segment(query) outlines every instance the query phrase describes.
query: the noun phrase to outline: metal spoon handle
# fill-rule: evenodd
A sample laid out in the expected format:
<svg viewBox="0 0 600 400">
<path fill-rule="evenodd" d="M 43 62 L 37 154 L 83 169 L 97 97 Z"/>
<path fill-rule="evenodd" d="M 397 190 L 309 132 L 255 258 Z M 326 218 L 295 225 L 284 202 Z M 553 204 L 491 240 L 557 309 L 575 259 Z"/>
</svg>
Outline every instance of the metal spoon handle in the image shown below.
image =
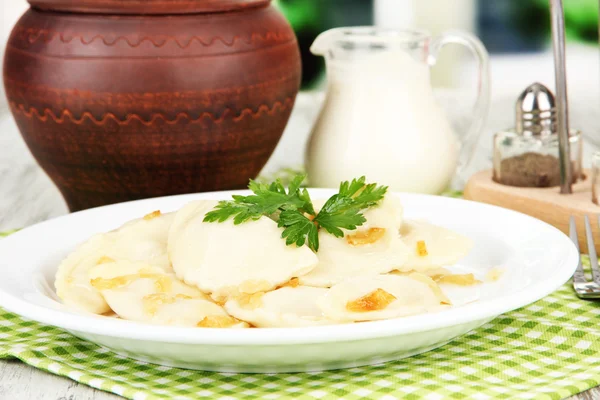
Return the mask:
<svg viewBox="0 0 600 400">
<path fill-rule="evenodd" d="M 557 120 L 557 129 L 559 140 L 559 151 L 561 179 L 561 194 L 572 194 L 572 172 L 570 156 L 569 129 L 568 96 L 567 92 L 566 71 L 565 40 L 565 28 L 563 0 L 550 0 L 553 43 L 555 68 L 556 90 Z"/>
</svg>

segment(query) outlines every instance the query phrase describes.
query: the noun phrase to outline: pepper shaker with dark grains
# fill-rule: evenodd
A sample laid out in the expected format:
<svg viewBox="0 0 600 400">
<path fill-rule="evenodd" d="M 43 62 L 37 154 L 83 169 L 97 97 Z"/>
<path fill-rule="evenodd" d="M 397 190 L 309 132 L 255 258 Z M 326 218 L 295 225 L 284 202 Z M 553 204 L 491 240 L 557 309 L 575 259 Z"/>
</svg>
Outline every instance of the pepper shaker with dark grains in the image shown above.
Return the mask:
<svg viewBox="0 0 600 400">
<path fill-rule="evenodd" d="M 560 185 L 561 181 L 559 155 L 559 140 L 557 130 L 557 120 L 555 100 L 554 96 L 548 88 L 539 83 L 534 83 L 525 90 L 518 99 L 516 107 L 516 121 L 515 128 L 497 133 L 494 138 L 494 181 L 505 185 L 521 187 L 555 187 Z M 580 131 L 571 130 L 569 135 L 573 183 L 583 178 L 582 163 L 582 136 Z"/>
</svg>

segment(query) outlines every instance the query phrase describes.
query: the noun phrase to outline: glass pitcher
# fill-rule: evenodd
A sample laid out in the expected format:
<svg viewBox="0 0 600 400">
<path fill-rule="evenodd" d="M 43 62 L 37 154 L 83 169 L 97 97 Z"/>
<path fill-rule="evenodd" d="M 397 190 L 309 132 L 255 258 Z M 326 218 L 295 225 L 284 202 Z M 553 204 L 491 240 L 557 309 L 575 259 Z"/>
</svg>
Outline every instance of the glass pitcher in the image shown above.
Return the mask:
<svg viewBox="0 0 600 400">
<path fill-rule="evenodd" d="M 449 32 L 433 39 L 427 32 L 412 30 L 389 30 L 369 27 L 338 28 L 322 33 L 313 44 L 310 51 L 326 58 L 328 84 L 325 102 L 312 132 L 306 155 L 306 165 L 311 187 L 335 187 L 342 181 L 366 175 L 369 181 L 389 185 L 392 190 L 399 191 L 439 194 L 448 188 L 457 170 L 468 165 L 487 117 L 490 99 L 488 54 L 483 45 L 475 36 L 461 32 Z M 446 115 L 436 102 L 430 80 L 430 68 L 435 65 L 440 48 L 451 43 L 466 46 L 475 56 L 477 63 L 477 97 L 469 130 L 460 135 L 454 131 Z"/>
</svg>

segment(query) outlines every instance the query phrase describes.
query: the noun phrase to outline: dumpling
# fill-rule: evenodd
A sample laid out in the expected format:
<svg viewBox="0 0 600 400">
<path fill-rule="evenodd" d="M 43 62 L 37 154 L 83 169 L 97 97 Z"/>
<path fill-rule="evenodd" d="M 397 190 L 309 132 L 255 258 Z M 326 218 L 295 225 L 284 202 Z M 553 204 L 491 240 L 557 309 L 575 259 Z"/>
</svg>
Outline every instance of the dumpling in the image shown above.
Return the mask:
<svg viewBox="0 0 600 400">
<path fill-rule="evenodd" d="M 316 303 L 317 299 L 327 293 L 328 289 L 302 286 L 295 287 L 285 287 L 266 293 L 260 293 L 238 297 L 230 300 L 225 304 L 225 308 L 228 313 L 238 319 L 246 321 L 257 327 L 296 327 L 332 324 L 334 322 L 325 318 Z"/>
<path fill-rule="evenodd" d="M 405 271 L 411 270 L 422 271 L 452 265 L 468 254 L 473 246 L 472 240 L 462 235 L 442 227 L 436 226 L 426 222 L 420 221 L 405 221 L 400 230 L 402 240 L 409 249 L 409 257 L 405 264 L 398 270 Z M 419 254 L 418 246 L 421 246 L 422 254 Z"/>
<path fill-rule="evenodd" d="M 117 260 L 124 259 L 134 261 L 143 261 L 166 270 L 171 270 L 170 263 L 167 252 L 167 241 L 170 227 L 175 217 L 175 213 L 160 214 L 160 211 L 156 211 L 140 219 L 129 222 L 125 224 L 114 233 L 114 240 L 106 256 Z"/>
<path fill-rule="evenodd" d="M 196 288 L 187 285 L 177 279 L 174 274 L 167 273 L 161 269 L 139 262 L 120 261 L 116 262 L 101 264 L 91 269 L 90 274 L 91 285 L 101 293 L 111 308 L 120 318 L 133 321 L 164 325 L 185 326 L 193 327 L 200 326 L 210 327 L 212 323 L 219 321 L 219 327 L 245 327 L 246 325 L 232 318 L 219 306 L 211 301 L 201 292 Z"/>
<path fill-rule="evenodd" d="M 299 278 L 302 285 L 321 287 L 330 287 L 348 278 L 363 275 L 375 275 L 389 272 L 404 265 L 408 257 L 409 249 L 401 240 L 398 232 L 402 223 L 403 210 L 398 197 L 391 195 L 387 195 L 379 206 L 364 211 L 364 215 L 367 221 L 355 231 L 345 231 L 345 238 L 337 238 L 323 230 L 319 234 L 320 246 L 318 254 L 319 264 L 313 271 Z"/>
<path fill-rule="evenodd" d="M 143 261 L 152 265 L 170 271 L 170 264 L 167 254 L 167 238 L 169 229 L 175 214 L 162 214 L 155 212 L 142 218 L 127 223 L 117 230 L 94 236 L 81 245 L 62 262 L 59 266 L 55 282 L 57 293 L 66 305 L 82 310 L 97 314 L 101 314 L 110 311 L 109 306 L 99 292 L 90 285 L 89 278 L 89 271 L 100 262 L 115 260 Z"/>
<path fill-rule="evenodd" d="M 363 226 L 364 227 L 375 226 L 397 231 L 401 226 L 403 222 L 404 209 L 399 197 L 393 194 L 387 194 L 379 205 L 368 209 L 363 213 L 367 221 Z"/>
<path fill-rule="evenodd" d="M 423 274 L 435 280 L 435 278 L 441 276 L 452 275 L 452 272 L 445 268 L 440 267 L 438 268 L 433 268 L 419 271 L 419 273 Z M 417 272 L 412 270 L 395 270 L 390 272 L 390 274 L 405 276 L 415 272 Z"/>
<path fill-rule="evenodd" d="M 287 246 L 281 238 L 281 230 L 274 221 L 266 217 L 236 225 L 230 220 L 220 223 L 209 223 L 203 222 L 205 214 L 213 209 L 217 203 L 212 201 L 199 201 L 187 205 L 177 213 L 169 234 L 168 251 L 174 270 L 179 278 L 220 300 L 241 294 L 250 294 L 272 290 L 293 278 L 305 274 L 313 269 L 318 262 L 317 257 L 308 247 Z"/>
<path fill-rule="evenodd" d="M 62 262 L 59 266 L 55 281 L 55 285 L 57 294 L 63 303 L 74 308 L 96 314 L 103 314 L 110 311 L 110 308 L 100 293 L 91 286 L 88 277 L 89 270 L 95 266 L 102 257 L 103 252 L 108 246 L 109 240 L 102 234 L 91 237 L 88 241 L 81 245 Z"/>
<path fill-rule="evenodd" d="M 415 274 L 409 276 L 385 275 L 352 278 L 334 286 L 322 297 L 316 301 L 326 318 L 340 322 L 353 322 L 379 320 L 395 318 L 435 311 L 441 309 L 445 303 L 449 305 L 449 301 L 435 282 L 425 275 Z"/>
</svg>

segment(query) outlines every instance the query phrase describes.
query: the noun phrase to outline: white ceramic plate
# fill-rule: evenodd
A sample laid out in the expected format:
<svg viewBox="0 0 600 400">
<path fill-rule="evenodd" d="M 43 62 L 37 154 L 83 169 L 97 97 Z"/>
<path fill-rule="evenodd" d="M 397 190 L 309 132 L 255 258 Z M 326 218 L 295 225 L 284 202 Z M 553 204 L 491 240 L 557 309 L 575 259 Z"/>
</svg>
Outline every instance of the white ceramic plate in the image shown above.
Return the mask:
<svg viewBox="0 0 600 400">
<path fill-rule="evenodd" d="M 176 210 L 193 199 L 229 199 L 233 191 L 161 198 L 126 203 L 79 212 L 33 226 L 0 241 L 0 305 L 12 312 L 39 322 L 60 327 L 78 336 L 133 358 L 177 367 L 229 372 L 277 372 L 310 371 L 351 367 L 395 360 L 436 348 L 482 325 L 503 313 L 525 306 L 549 294 L 565 283 L 574 272 L 579 255 L 570 240 L 555 228 L 525 215 L 488 205 L 450 198 L 400 193 L 407 219 L 425 219 L 467 235 L 475 241 L 474 250 L 453 269 L 473 272 L 482 280 L 490 268 L 501 268 L 505 272 L 499 281 L 481 286 L 451 291 L 451 296 L 467 304 L 437 313 L 392 320 L 346 325 L 299 328 L 230 330 L 149 326 L 127 321 L 73 312 L 61 304 L 54 293 L 54 276 L 59 262 L 79 243 L 93 234 L 113 229 L 125 222 L 158 209 L 164 212 Z M 328 190 L 311 190 L 312 198 L 327 197 L 333 193 Z M 470 298 L 479 298 L 476 302 L 467 303 Z"/>
</svg>

